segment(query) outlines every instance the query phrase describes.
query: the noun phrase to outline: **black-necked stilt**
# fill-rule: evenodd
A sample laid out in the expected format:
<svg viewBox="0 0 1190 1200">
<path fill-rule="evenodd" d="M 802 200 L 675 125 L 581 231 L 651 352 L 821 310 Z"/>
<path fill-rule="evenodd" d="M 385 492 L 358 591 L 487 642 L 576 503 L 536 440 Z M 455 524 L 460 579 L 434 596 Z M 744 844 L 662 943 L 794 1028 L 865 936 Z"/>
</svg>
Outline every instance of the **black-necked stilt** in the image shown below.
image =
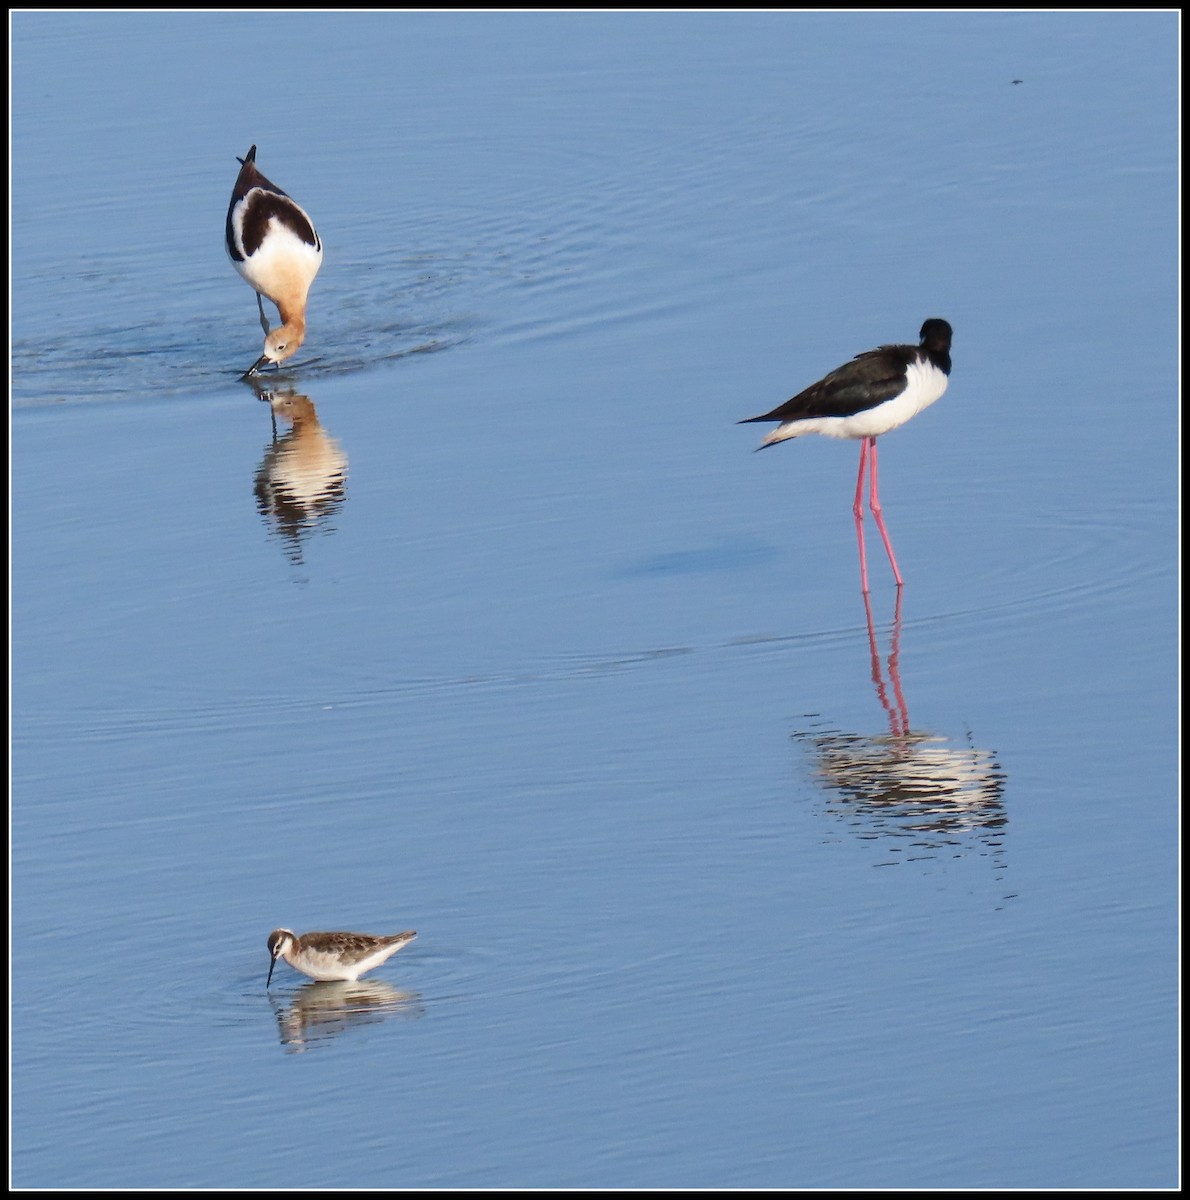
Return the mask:
<svg viewBox="0 0 1190 1200">
<path fill-rule="evenodd" d="M 307 212 L 259 171 L 255 164 L 256 148 L 254 144 L 243 159 L 237 159 L 242 165 L 234 187 L 226 219 L 225 239 L 227 251 L 236 270 L 256 290 L 261 323 L 265 333 L 264 353 L 244 374 L 251 375 L 268 362 L 278 364 L 294 355 L 305 338 L 305 314 L 308 291 L 322 263 L 323 246 Z M 262 295 L 276 304 L 282 324 L 272 332 L 263 308 Z"/>
<path fill-rule="evenodd" d="M 862 524 L 862 496 L 865 470 L 870 456 L 870 507 L 882 537 L 898 588 L 904 585 L 884 523 L 878 494 L 876 438 L 903 424 L 944 394 L 951 368 L 952 327 L 946 320 L 931 317 L 922 324 L 919 345 L 885 345 L 857 356 L 769 413 L 739 422 L 777 421 L 779 426 L 766 435 L 758 449 L 809 433 L 838 438 L 862 439 L 857 488 L 853 507 L 858 535 L 863 593 L 869 592 Z"/>
</svg>

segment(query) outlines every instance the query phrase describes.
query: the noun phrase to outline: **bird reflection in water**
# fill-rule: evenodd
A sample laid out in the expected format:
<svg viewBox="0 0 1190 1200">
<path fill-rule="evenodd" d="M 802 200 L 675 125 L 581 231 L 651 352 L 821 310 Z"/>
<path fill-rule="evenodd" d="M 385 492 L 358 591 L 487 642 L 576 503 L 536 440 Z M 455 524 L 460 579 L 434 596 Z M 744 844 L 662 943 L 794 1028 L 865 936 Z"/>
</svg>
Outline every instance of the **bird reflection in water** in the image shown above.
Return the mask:
<svg viewBox="0 0 1190 1200">
<path fill-rule="evenodd" d="M 911 728 L 900 675 L 901 609 L 902 589 L 898 589 L 885 676 L 868 594 L 864 595 L 868 631 L 872 681 L 888 722 L 888 732 L 870 735 L 818 728 L 794 732 L 794 739 L 813 748 L 816 776 L 825 789 L 827 814 L 848 824 L 857 838 L 888 843 L 897 857 L 886 861 L 908 861 L 920 858 L 960 857 L 972 852 L 992 857 L 999 873 L 1003 868 L 1003 833 L 1007 820 L 1004 803 L 1005 776 L 993 752 L 968 744 L 956 745 L 943 736 Z"/>
<path fill-rule="evenodd" d="M 311 399 L 290 389 L 268 390 L 253 384 L 259 398 L 270 405 L 273 434 L 256 474 L 254 488 L 259 510 L 282 541 L 292 562 L 301 563 L 303 540 L 316 530 L 334 531 L 330 520 L 346 499 L 347 459 L 339 443 L 324 430 Z M 278 421 L 290 428 L 278 436 Z"/>
<path fill-rule="evenodd" d="M 361 1026 L 378 1024 L 389 1018 L 419 1018 L 424 1012 L 418 993 L 399 990 L 382 981 L 358 980 L 331 982 L 311 982 L 297 989 L 286 1002 L 272 992 L 271 997 L 282 1043 L 288 1053 L 301 1053 L 319 1042 L 331 1039 Z"/>
</svg>

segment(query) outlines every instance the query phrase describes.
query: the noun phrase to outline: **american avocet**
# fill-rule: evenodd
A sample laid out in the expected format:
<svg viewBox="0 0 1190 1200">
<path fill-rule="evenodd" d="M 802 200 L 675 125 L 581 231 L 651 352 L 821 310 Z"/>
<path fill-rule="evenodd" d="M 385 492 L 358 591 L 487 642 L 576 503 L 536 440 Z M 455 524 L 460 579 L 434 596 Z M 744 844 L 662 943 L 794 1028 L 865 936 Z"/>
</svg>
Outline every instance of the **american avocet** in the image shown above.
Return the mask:
<svg viewBox="0 0 1190 1200">
<path fill-rule="evenodd" d="M 862 591 L 869 592 L 862 524 L 864 472 L 870 456 L 870 507 L 883 540 L 898 588 L 904 585 L 882 517 L 877 480 L 877 437 L 898 427 L 944 395 L 951 367 L 952 328 L 946 320 L 930 317 L 921 328 L 919 345 L 885 345 L 857 356 L 769 413 L 739 422 L 777 421 L 779 426 L 766 435 L 758 449 L 811 432 L 835 438 L 862 439 L 857 487 L 853 508 L 859 542 Z"/>
<path fill-rule="evenodd" d="M 238 160 L 242 165 L 234 187 L 227 215 L 225 235 L 227 251 L 236 270 L 256 290 L 261 322 L 265 335 L 264 354 L 244 373 L 247 377 L 268 363 L 278 364 L 293 356 L 305 338 L 305 314 L 308 291 L 322 263 L 323 246 L 307 212 L 259 171 L 255 165 L 256 145 L 252 146 L 245 157 Z M 277 307 L 282 324 L 272 332 L 263 308 L 262 296 L 271 300 Z"/>
<path fill-rule="evenodd" d="M 406 931 L 392 935 L 376 935 L 342 932 L 312 932 L 298 936 L 288 929 L 280 928 L 271 932 L 267 940 L 271 960 L 266 987 L 271 983 L 271 976 L 278 958 L 284 958 L 291 967 L 318 981 L 354 980 L 381 964 L 416 937 L 415 931 Z"/>
</svg>

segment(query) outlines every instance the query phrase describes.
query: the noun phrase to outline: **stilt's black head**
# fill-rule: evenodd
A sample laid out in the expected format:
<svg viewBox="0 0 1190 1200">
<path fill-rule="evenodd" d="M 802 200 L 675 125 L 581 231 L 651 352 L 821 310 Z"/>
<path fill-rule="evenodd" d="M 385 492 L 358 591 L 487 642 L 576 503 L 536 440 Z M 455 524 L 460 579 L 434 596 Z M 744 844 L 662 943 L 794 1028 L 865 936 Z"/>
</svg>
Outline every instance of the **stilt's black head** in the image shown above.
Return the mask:
<svg viewBox="0 0 1190 1200">
<path fill-rule="evenodd" d="M 920 332 L 920 342 L 922 347 L 932 354 L 944 354 L 950 351 L 953 333 L 951 325 L 945 320 L 938 318 L 929 318 L 924 322 Z"/>
</svg>

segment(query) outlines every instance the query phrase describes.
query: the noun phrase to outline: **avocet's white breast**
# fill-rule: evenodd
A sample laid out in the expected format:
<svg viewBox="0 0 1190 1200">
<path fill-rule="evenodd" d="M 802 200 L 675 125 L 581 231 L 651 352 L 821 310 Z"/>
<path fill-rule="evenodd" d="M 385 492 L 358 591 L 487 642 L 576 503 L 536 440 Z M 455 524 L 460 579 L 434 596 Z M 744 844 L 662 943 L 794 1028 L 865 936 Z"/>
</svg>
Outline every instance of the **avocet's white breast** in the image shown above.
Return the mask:
<svg viewBox="0 0 1190 1200">
<path fill-rule="evenodd" d="M 253 254 L 240 260 L 232 259 L 233 266 L 250 285 L 272 299 L 289 290 L 297 291 L 303 301 L 322 263 L 323 255 L 321 244 L 313 245 L 305 241 L 275 216 L 270 218 L 265 238 Z M 245 205 L 241 204 L 233 211 L 232 222 L 237 244 L 242 247 Z"/>
</svg>

